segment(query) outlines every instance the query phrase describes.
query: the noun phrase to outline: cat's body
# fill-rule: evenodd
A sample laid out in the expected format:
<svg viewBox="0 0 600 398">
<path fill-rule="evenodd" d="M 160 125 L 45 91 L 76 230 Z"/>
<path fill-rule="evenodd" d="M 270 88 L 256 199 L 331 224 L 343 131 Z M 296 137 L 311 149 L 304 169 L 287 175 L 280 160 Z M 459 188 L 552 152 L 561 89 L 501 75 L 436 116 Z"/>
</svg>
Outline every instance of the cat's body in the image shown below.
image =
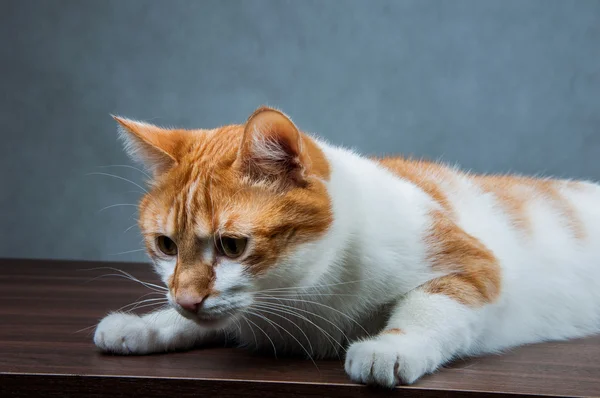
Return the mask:
<svg viewBox="0 0 600 398">
<path fill-rule="evenodd" d="M 142 201 L 140 223 L 159 273 L 168 287 L 173 309 L 143 317 L 118 313 L 107 316 L 98 326 L 94 341 L 104 350 L 119 353 L 145 353 L 189 348 L 206 340 L 232 338 L 241 345 L 281 354 L 291 353 L 315 357 L 346 356 L 346 372 L 355 381 L 389 386 L 412 382 L 456 357 L 488 353 L 527 343 L 584 336 L 600 332 L 600 186 L 587 182 L 475 176 L 436 164 L 409 161 L 398 158 L 369 159 L 300 134 L 286 117 L 273 109 L 258 110 L 245 125 L 212 131 L 166 133 L 152 126 L 121 120 L 135 149 L 152 166 L 157 180 L 150 195 Z M 238 262 L 211 249 L 215 230 L 229 229 L 234 236 L 248 236 Z M 164 234 L 177 241 L 178 252 L 169 257 L 158 252 L 153 241 Z M 185 142 L 174 146 L 151 137 L 161 136 Z"/>
</svg>

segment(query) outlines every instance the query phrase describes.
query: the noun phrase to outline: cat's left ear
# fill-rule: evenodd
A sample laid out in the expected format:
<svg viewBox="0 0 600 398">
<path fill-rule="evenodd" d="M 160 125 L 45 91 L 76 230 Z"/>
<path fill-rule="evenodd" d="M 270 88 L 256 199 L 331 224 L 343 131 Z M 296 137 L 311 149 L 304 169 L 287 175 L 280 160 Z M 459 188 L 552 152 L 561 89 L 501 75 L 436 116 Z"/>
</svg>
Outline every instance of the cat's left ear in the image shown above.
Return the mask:
<svg viewBox="0 0 600 398">
<path fill-rule="evenodd" d="M 125 149 L 133 160 L 140 162 L 156 176 L 160 175 L 175 165 L 178 161 L 179 155 L 186 139 L 185 131 L 179 130 L 174 130 L 166 129 L 150 124 L 114 116 L 112 117 L 118 122 L 120 137 L 125 141 Z"/>
<path fill-rule="evenodd" d="M 282 112 L 273 108 L 261 107 L 254 112 L 246 122 L 243 139 L 239 149 L 236 163 L 241 170 L 252 178 L 259 181 L 267 181 L 275 184 L 282 188 L 293 186 L 302 186 L 306 184 L 306 171 L 309 166 L 310 160 L 303 141 L 302 135 L 291 119 Z"/>
<path fill-rule="evenodd" d="M 306 182 L 306 171 L 309 167 L 310 161 L 300 132 L 294 123 L 282 112 L 276 109 L 265 107 L 260 107 L 248 118 L 244 130 L 244 136 L 238 152 L 236 163 L 241 170 L 255 180 L 273 183 L 282 188 L 293 186 L 304 186 Z"/>
</svg>

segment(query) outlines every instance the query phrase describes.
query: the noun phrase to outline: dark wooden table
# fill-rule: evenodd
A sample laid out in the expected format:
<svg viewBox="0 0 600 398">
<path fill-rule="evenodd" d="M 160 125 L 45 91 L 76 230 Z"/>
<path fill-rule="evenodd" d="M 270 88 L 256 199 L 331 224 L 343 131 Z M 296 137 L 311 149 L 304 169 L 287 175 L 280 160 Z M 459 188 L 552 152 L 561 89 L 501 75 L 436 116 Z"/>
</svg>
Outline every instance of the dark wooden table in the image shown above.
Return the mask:
<svg viewBox="0 0 600 398">
<path fill-rule="evenodd" d="M 318 369 L 309 360 L 264 358 L 239 349 L 213 348 L 181 353 L 134 357 L 109 356 L 98 353 L 92 342 L 93 329 L 77 332 L 83 328 L 94 325 L 106 313 L 133 301 L 149 291 L 139 284 L 115 277 L 93 278 L 113 272 L 106 270 L 84 270 L 97 267 L 112 266 L 125 270 L 146 281 L 157 281 L 149 266 L 142 264 L 105 263 L 0 259 L 0 396 L 38 396 L 42 397 L 93 396 L 152 396 L 163 397 L 206 396 L 326 396 L 349 397 L 378 396 L 500 396 L 537 395 L 560 396 L 600 396 L 600 336 L 569 342 L 555 342 L 519 348 L 500 356 L 492 356 L 457 362 L 409 387 L 400 387 L 393 391 L 383 391 L 353 384 L 346 378 L 341 360 L 317 361 Z"/>
</svg>

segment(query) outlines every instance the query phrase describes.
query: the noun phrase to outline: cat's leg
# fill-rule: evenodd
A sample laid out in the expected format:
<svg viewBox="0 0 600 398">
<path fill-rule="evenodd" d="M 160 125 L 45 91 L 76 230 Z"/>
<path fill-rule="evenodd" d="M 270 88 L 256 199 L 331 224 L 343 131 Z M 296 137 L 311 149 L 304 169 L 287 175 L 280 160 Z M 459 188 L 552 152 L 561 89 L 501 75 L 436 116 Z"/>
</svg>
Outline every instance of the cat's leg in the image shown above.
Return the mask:
<svg viewBox="0 0 600 398">
<path fill-rule="evenodd" d="M 386 328 L 377 336 L 351 345 L 347 353 L 345 368 L 352 379 L 359 382 L 376 384 L 391 387 L 398 383 L 410 384 L 426 373 L 430 373 L 456 356 L 477 353 L 477 344 L 484 326 L 486 306 L 499 298 L 501 289 L 501 268 L 495 256 L 485 245 L 462 229 L 443 213 L 434 212 L 427 241 L 429 247 L 427 264 L 432 270 L 446 274 L 410 292 L 396 303 Z"/>
<path fill-rule="evenodd" d="M 431 215 L 431 226 L 427 236 L 428 250 L 425 263 L 434 271 L 445 274 L 410 292 L 397 302 L 393 309 L 386 328 L 377 336 L 352 344 L 347 353 L 345 369 L 354 381 L 392 387 L 398 383 L 411 384 L 423 375 L 432 372 L 456 356 L 480 353 L 477 346 L 486 320 L 486 306 L 500 298 L 502 275 L 500 265 L 494 254 L 481 242 L 458 226 L 444 213 L 435 211 Z"/>
<path fill-rule="evenodd" d="M 481 320 L 477 310 L 461 303 L 446 295 L 429 293 L 427 289 L 421 288 L 410 293 L 396 305 L 385 329 L 377 336 L 352 344 L 347 351 L 345 369 L 351 379 L 357 382 L 392 387 L 398 384 L 411 384 L 423 375 L 431 372 L 458 355 L 470 353 L 479 334 Z"/>
<path fill-rule="evenodd" d="M 146 354 L 170 351 L 190 349 L 199 343 L 208 343 L 216 340 L 224 336 L 218 336 L 216 332 L 211 332 L 203 329 L 194 322 L 183 317 L 173 309 L 169 308 L 140 316 L 134 314 L 120 313 L 113 313 L 105 317 L 97 326 L 94 337 L 94 343 L 103 351 L 118 354 Z"/>
</svg>

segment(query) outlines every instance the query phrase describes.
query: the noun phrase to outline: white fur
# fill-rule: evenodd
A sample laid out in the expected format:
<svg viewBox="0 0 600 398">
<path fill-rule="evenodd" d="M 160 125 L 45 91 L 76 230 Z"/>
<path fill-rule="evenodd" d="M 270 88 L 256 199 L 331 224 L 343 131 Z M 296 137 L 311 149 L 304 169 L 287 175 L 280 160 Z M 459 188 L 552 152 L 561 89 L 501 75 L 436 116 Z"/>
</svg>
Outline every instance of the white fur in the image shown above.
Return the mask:
<svg viewBox="0 0 600 398">
<path fill-rule="evenodd" d="M 109 315 L 100 322 L 96 329 L 94 337 L 94 343 L 103 350 L 119 354 L 147 354 L 155 352 L 189 349 L 199 342 L 207 343 L 214 339 L 215 333 L 210 331 L 200 331 L 196 323 L 182 317 L 173 309 L 165 310 L 141 316 L 131 314 L 115 313 Z"/>
<path fill-rule="evenodd" d="M 457 214 L 458 225 L 492 250 L 502 266 L 501 295 L 497 301 L 479 308 L 465 306 L 445 296 L 427 294 L 418 287 L 436 276 L 427 260 L 427 248 L 422 238 L 430 226 L 429 211 L 438 205 L 419 188 L 385 170 L 377 164 L 348 151 L 319 142 L 331 166 L 331 176 L 327 184 L 334 214 L 334 223 L 323 239 L 302 246 L 260 279 L 251 279 L 238 264 L 230 263 L 217 270 L 216 284 L 223 293 L 212 304 L 221 310 L 236 312 L 224 330 L 235 334 L 240 344 L 277 352 L 295 352 L 317 357 L 341 355 L 349 342 L 345 367 L 352 380 L 391 387 L 397 383 L 411 383 L 455 357 L 495 352 L 521 344 L 589 335 L 600 331 L 600 187 L 591 183 L 580 189 L 563 188 L 562 193 L 572 201 L 584 223 L 586 236 L 580 241 L 565 227 L 555 207 L 541 197 L 533 199 L 526 210 L 532 219 L 533 233 L 527 238 L 511 225 L 495 196 L 481 192 L 467 177 L 460 176 L 445 188 Z M 103 320 L 96 331 L 95 343 L 104 350 L 120 353 L 143 353 L 190 347 L 206 335 L 208 329 L 185 320 L 170 322 L 168 316 L 175 312 L 168 310 L 153 317 L 149 315 L 141 318 L 125 314 L 113 314 Z M 165 281 L 173 270 L 169 263 L 158 267 Z M 378 334 L 382 329 L 400 328 L 403 334 Z M 159 338 L 149 338 L 150 333 L 158 333 Z"/>
</svg>

